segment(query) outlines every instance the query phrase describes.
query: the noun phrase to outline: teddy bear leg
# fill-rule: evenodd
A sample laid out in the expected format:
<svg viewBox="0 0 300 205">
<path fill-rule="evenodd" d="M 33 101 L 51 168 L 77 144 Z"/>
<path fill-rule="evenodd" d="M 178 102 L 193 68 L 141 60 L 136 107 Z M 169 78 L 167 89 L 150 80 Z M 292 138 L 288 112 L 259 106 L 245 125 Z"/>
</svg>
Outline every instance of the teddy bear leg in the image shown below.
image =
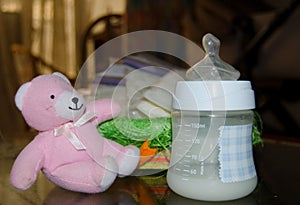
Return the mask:
<svg viewBox="0 0 300 205">
<path fill-rule="evenodd" d="M 110 157 L 106 157 L 104 160 L 103 166 L 91 161 L 78 162 L 62 166 L 58 168 L 54 171 L 50 173 L 45 173 L 45 174 L 49 180 L 62 187 L 69 190 L 74 191 L 88 193 L 95 193 L 102 192 L 109 188 L 114 181 L 117 175 L 117 165 L 115 160 Z"/>
<path fill-rule="evenodd" d="M 103 148 L 104 146 L 104 151 L 105 155 L 107 155 L 111 156 L 115 158 L 117 162 L 119 170 L 118 172 L 118 176 L 121 177 L 127 176 L 131 174 L 136 168 L 138 164 L 140 157 L 140 153 L 139 149 L 135 146 L 130 145 L 125 147 L 113 141 L 109 140 L 106 139 Z"/>
<path fill-rule="evenodd" d="M 105 171 L 100 183 L 100 186 L 103 191 L 107 190 L 114 181 L 117 175 L 118 171 L 118 166 L 116 162 L 112 157 L 108 156 L 107 158 L 106 156 L 106 164 L 104 170 L 105 168 Z"/>
<path fill-rule="evenodd" d="M 119 169 L 118 176 L 120 177 L 124 177 L 130 175 L 136 168 L 139 162 L 140 156 L 140 152 L 138 148 L 134 146 L 127 146 L 123 148 L 123 154 L 119 154 L 121 155 L 119 158 L 118 165 L 119 163 Z"/>
</svg>

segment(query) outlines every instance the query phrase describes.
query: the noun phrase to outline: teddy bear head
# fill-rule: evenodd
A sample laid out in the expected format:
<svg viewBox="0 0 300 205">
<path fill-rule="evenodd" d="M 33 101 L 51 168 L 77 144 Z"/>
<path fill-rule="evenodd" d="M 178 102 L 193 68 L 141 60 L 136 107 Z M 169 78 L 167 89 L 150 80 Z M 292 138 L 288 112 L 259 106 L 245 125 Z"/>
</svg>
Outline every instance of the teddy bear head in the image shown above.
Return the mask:
<svg viewBox="0 0 300 205">
<path fill-rule="evenodd" d="M 21 111 L 24 118 L 28 125 L 39 131 L 46 131 L 67 123 L 67 122 L 76 120 L 85 112 L 85 103 L 84 99 L 72 86 L 67 77 L 60 73 L 56 72 L 48 75 L 41 75 L 36 77 L 31 81 L 24 84 L 19 88 L 15 96 L 15 102 L 19 110 Z"/>
</svg>

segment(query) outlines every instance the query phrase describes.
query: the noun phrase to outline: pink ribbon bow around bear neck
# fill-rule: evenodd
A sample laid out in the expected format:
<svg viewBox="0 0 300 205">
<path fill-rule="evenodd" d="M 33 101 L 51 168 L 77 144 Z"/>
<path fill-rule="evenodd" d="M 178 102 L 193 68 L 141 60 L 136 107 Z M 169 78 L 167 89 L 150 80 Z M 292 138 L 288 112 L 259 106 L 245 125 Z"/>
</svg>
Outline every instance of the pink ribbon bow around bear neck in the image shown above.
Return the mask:
<svg viewBox="0 0 300 205">
<path fill-rule="evenodd" d="M 95 117 L 96 117 L 96 114 L 92 112 L 86 112 L 85 114 L 80 117 L 77 121 L 72 123 L 72 122 L 67 123 L 60 127 L 54 129 L 53 132 L 54 136 L 59 136 L 64 135 L 71 143 L 77 150 L 86 150 L 86 148 L 78 138 L 75 133 L 70 130 L 70 128 L 75 127 L 79 127 L 83 125 Z"/>
</svg>

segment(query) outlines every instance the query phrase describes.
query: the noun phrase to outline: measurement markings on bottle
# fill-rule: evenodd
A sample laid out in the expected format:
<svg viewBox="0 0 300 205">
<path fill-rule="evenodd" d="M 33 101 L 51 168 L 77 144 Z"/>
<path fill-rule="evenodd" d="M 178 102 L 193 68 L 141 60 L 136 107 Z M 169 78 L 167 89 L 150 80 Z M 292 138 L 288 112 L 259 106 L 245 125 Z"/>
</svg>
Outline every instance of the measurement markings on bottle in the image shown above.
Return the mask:
<svg viewBox="0 0 300 205">
<path fill-rule="evenodd" d="M 194 154 L 191 156 L 192 160 L 197 160 L 198 158 L 199 157 L 195 154 Z"/>
<path fill-rule="evenodd" d="M 197 123 L 191 123 L 190 126 L 195 129 L 204 128 L 207 126 L 205 124 Z"/>
<path fill-rule="evenodd" d="M 190 173 L 190 170 L 186 169 L 183 169 L 184 172 L 189 173 Z"/>
<path fill-rule="evenodd" d="M 197 170 L 195 169 L 191 169 L 190 172 L 190 174 L 195 175 L 197 174 Z"/>
<path fill-rule="evenodd" d="M 183 156 L 186 158 L 191 158 L 193 160 L 197 160 L 198 159 L 198 155 L 196 154 L 190 154 Z"/>
<path fill-rule="evenodd" d="M 199 138 L 195 138 L 194 140 L 193 138 L 193 144 L 200 144 L 200 139 Z"/>
</svg>

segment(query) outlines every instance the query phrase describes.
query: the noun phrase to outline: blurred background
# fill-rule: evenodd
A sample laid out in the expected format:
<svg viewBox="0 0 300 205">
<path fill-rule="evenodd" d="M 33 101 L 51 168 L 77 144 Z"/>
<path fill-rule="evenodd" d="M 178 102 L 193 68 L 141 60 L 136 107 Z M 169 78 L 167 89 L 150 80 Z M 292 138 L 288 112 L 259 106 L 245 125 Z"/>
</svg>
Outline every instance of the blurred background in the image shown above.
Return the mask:
<svg viewBox="0 0 300 205">
<path fill-rule="evenodd" d="M 251 80 L 256 93 L 257 109 L 264 121 L 264 133 L 299 138 L 300 111 L 299 92 L 300 63 L 299 59 L 300 33 L 300 10 L 298 0 L 254 0 L 250 1 L 226 0 L 121 0 L 25 0 L 0 0 L 0 114 L 0 130 L 3 134 L 27 129 L 19 111 L 15 108 L 14 101 L 15 92 L 21 84 L 40 74 L 59 71 L 65 74 L 74 82 L 81 67 L 89 55 L 99 46 L 113 38 L 128 32 L 149 29 L 161 30 L 173 32 L 181 35 L 200 45 L 204 34 L 210 32 L 220 39 L 221 43 L 220 56 L 241 72 L 241 79 Z M 170 63 L 177 64 L 178 62 L 167 59 Z"/>
</svg>

